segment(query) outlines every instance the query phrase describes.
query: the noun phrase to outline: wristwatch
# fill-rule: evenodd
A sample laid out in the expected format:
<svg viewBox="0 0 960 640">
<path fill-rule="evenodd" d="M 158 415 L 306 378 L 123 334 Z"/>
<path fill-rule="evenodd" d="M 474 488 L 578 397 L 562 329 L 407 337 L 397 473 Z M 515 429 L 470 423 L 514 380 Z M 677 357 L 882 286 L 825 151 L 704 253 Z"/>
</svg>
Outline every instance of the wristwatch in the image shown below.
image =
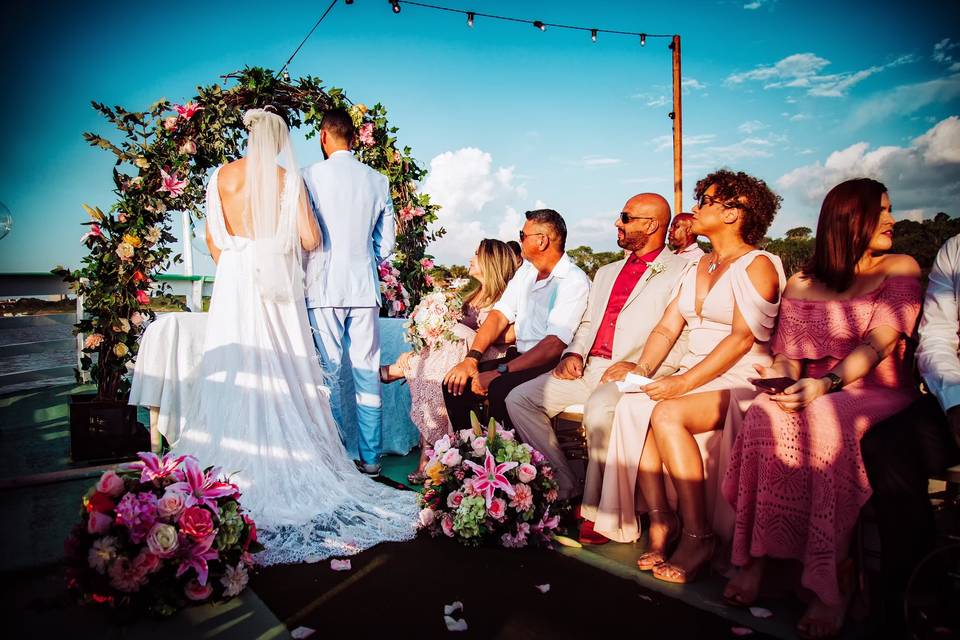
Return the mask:
<svg viewBox="0 0 960 640">
<path fill-rule="evenodd" d="M 472 358 L 479 362 L 482 357 L 482 353 L 479 351 L 474 349 L 470 349 L 464 358 Z"/>
<path fill-rule="evenodd" d="M 508 364 L 509 363 L 502 363 L 497 366 L 496 371 L 501 375 L 509 373 Z"/>
<path fill-rule="evenodd" d="M 840 390 L 843 385 L 843 381 L 841 377 L 834 373 L 829 372 L 822 376 L 830 381 L 830 385 L 826 393 L 832 393 Z"/>
</svg>

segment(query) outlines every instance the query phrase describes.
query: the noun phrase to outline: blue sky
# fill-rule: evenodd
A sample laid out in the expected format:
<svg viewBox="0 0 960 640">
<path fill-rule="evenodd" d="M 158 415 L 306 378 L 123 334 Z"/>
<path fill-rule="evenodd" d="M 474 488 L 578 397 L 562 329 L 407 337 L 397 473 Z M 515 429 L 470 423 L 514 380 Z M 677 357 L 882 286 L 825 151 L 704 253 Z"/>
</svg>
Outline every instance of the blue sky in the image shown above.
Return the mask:
<svg viewBox="0 0 960 640">
<path fill-rule="evenodd" d="M 671 202 L 670 56 L 666 40 L 650 39 L 642 49 L 637 39 L 603 34 L 592 44 L 588 34 L 484 20 L 468 29 L 462 16 L 408 6 L 395 16 L 386 0 L 357 0 L 352 6 L 338 4 L 291 64 L 291 75 L 311 74 L 345 90 L 354 101 L 385 104 L 402 140 L 432 172 L 423 186 L 444 208 L 440 215 L 449 235 L 431 249 L 441 262 L 465 262 L 480 236 L 514 238 L 524 210 L 543 205 L 558 209 L 568 221 L 570 247 L 588 243 L 598 251 L 614 247 L 613 215 L 630 195 L 643 191 L 662 192 Z M 559 23 L 655 33 L 681 33 L 683 50 L 686 207 L 696 179 L 722 165 L 765 178 L 785 199 L 771 235 L 799 225 L 814 226 L 821 197 L 835 182 L 858 175 L 871 175 L 888 183 L 896 215 L 916 218 L 942 210 L 960 216 L 960 3 L 944 2 L 703 1 L 677 3 L 436 0 L 446 6 Z M 193 95 L 195 85 L 215 82 L 219 75 L 252 64 L 280 68 L 328 2 L 171 2 L 14 3 L 2 24 L 4 99 L 0 101 L 1 199 L 14 214 L 14 231 L 0 242 L 0 272 L 45 271 L 57 264 L 79 264 L 84 203 L 109 207 L 111 155 L 85 145 L 82 131 L 110 132 L 89 106 L 90 99 L 138 110 L 163 96 L 179 103 Z M 301 165 L 321 159 L 316 141 L 298 142 Z M 212 273 L 210 259 L 197 254 L 199 272 Z"/>
</svg>

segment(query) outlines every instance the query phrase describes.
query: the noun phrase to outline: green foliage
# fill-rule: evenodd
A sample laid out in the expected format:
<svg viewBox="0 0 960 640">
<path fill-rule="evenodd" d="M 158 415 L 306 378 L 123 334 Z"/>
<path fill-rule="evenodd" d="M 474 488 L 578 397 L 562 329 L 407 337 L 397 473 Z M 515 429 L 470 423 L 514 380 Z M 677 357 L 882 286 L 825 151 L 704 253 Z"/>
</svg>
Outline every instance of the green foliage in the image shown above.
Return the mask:
<svg viewBox="0 0 960 640">
<path fill-rule="evenodd" d="M 568 256 L 572 259 L 575 264 L 579 267 L 592 279 L 593 279 L 597 271 L 601 267 L 621 259 L 625 256 L 623 251 L 602 252 L 594 253 L 590 247 L 583 245 L 567 251 Z"/>
<path fill-rule="evenodd" d="M 168 293 L 168 286 L 154 286 L 150 277 L 181 260 L 171 254 L 171 211 L 186 211 L 198 219 L 204 216 L 205 186 L 210 169 L 240 157 L 246 133 L 241 120 L 244 110 L 271 104 L 284 114 L 291 127 L 306 126 L 308 138 L 316 134 L 324 113 L 334 107 L 348 108 L 358 124 L 372 126 L 372 136 L 356 145 L 358 158 L 389 178 L 396 210 L 416 211 L 411 218 L 398 221 L 397 251 L 393 260 L 410 295 L 410 305 L 414 307 L 427 289 L 422 259 L 428 243 L 444 234 L 442 229 L 428 233 L 426 228 L 437 219 L 438 206 L 430 203 L 428 196 L 416 193 L 416 184 L 427 172 L 411 156 L 410 147 L 396 148 L 396 127 L 389 127 L 384 106 L 377 104 L 372 109 L 350 102 L 341 89 L 324 87 L 319 79 L 308 76 L 292 82 L 281 80 L 269 69 L 254 67 L 226 76 L 230 88 L 215 84 L 197 88 L 197 95 L 186 105 L 174 105 L 163 98 L 140 113 L 95 102 L 91 105 L 121 134 L 114 141 L 94 133 L 83 134 L 89 144 L 114 154 L 116 160 L 113 172 L 115 201 L 107 211 L 84 205 L 91 218 L 84 242 L 89 251 L 78 270 L 54 269 L 83 299 L 86 317 L 78 319 L 74 332 L 91 335 L 82 364 L 97 383 L 99 399 L 124 402 L 130 387 L 125 375 L 136 355 L 141 327 L 139 314 L 154 316 L 148 307 L 149 297 Z M 184 183 L 180 187 L 164 182 L 164 174 Z"/>
<path fill-rule="evenodd" d="M 805 227 L 799 227 L 788 230 L 785 235 L 786 239 L 799 240 L 803 240 L 809 238 L 813 233 L 812 229 Z"/>
<path fill-rule="evenodd" d="M 916 259 L 922 269 L 926 271 L 932 267 L 936 254 L 944 242 L 951 237 L 960 233 L 960 218 L 952 218 L 944 212 L 940 212 L 932 219 L 926 219 L 920 223 L 909 220 L 902 220 L 895 223 L 894 229 L 893 252 L 909 254 Z"/>
<path fill-rule="evenodd" d="M 788 278 L 802 268 L 809 260 L 813 253 L 814 239 L 809 237 L 785 237 L 787 238 L 769 240 L 763 248 L 767 251 L 780 257 L 783 264 L 784 272 Z"/>
</svg>

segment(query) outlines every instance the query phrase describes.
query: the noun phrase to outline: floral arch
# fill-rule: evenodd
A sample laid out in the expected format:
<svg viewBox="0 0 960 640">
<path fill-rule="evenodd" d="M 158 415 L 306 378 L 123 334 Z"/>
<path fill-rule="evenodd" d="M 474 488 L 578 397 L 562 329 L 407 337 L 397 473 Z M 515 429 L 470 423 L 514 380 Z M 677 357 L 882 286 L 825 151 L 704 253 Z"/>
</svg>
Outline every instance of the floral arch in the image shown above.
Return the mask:
<svg viewBox="0 0 960 640">
<path fill-rule="evenodd" d="M 387 298 L 389 315 L 405 315 L 431 285 L 427 270 L 433 264 L 425 253 L 426 245 L 444 232 L 426 230 L 437 218 L 438 206 L 430 203 L 428 195 L 416 193 L 416 185 L 427 173 L 411 156 L 410 147 L 397 148 L 396 127 L 389 127 L 384 106 L 377 104 L 371 108 L 352 103 L 339 88 L 325 88 L 319 79 L 309 76 L 293 81 L 262 68 L 247 68 L 223 78 L 233 85 L 228 88 L 215 84 L 197 88 L 197 96 L 182 106 L 162 99 L 142 113 L 93 102 L 93 106 L 122 134 L 118 143 L 89 132 L 83 135 L 91 145 L 110 151 L 117 157 L 113 174 L 115 201 L 107 210 L 83 205 L 91 219 L 82 239 L 89 251 L 78 270 L 54 269 L 83 297 L 86 317 L 77 319 L 76 332 L 87 335 L 80 367 L 91 372 L 101 400 L 124 402 L 130 387 L 123 374 L 135 358 L 143 322 L 154 313 L 148 309 L 151 292 L 165 292 L 167 285 L 153 285 L 152 275 L 181 260 L 181 255 L 172 256 L 171 212 L 186 211 L 198 219 L 204 214 L 206 176 L 213 167 L 239 158 L 246 132 L 241 120 L 244 110 L 271 104 L 283 112 L 291 127 L 307 127 L 307 139 L 316 136 L 324 113 L 333 108 L 348 108 L 359 131 L 355 147 L 357 158 L 388 177 L 397 214 L 397 243 L 391 266 L 381 267 L 381 285 Z"/>
</svg>

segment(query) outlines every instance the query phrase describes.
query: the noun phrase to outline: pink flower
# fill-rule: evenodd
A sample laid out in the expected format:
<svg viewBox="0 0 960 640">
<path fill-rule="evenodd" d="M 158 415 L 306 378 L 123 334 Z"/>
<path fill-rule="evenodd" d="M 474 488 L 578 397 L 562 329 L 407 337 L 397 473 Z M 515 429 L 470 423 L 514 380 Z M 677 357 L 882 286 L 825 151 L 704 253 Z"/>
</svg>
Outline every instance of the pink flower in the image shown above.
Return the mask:
<svg viewBox="0 0 960 640">
<path fill-rule="evenodd" d="M 447 452 L 451 448 L 452 444 L 451 439 L 449 434 L 442 437 L 434 442 L 433 449 L 437 454 L 441 455 Z"/>
<path fill-rule="evenodd" d="M 192 140 L 188 140 L 180 146 L 179 151 L 184 154 L 194 155 L 197 151 L 197 147 L 196 143 Z"/>
<path fill-rule="evenodd" d="M 144 305 L 149 304 L 150 300 L 150 296 L 148 292 L 143 290 L 138 290 L 136 294 L 136 299 L 139 304 Z"/>
<path fill-rule="evenodd" d="M 146 316 L 137 311 L 131 314 L 130 321 L 134 326 L 141 326 L 146 319 Z"/>
<path fill-rule="evenodd" d="M 408 206 L 401 209 L 398 213 L 401 220 L 406 222 L 411 220 L 415 217 L 414 212 L 412 208 Z"/>
<path fill-rule="evenodd" d="M 453 517 L 449 514 L 444 514 L 441 520 L 441 528 L 444 534 L 449 537 L 454 537 L 454 521 Z"/>
<path fill-rule="evenodd" d="M 399 300 L 394 300 L 393 303 L 392 307 L 395 312 L 401 312 L 404 310 L 405 306 L 403 302 Z"/>
<path fill-rule="evenodd" d="M 101 512 L 94 511 L 89 513 L 87 524 L 87 532 L 92 535 L 97 535 L 105 533 L 108 531 L 113 523 L 113 518 Z"/>
<path fill-rule="evenodd" d="M 213 533 L 214 527 L 211 512 L 204 508 L 196 506 L 191 506 L 184 511 L 179 518 L 178 523 L 181 532 L 196 539 L 203 538 Z"/>
<path fill-rule="evenodd" d="M 447 506 L 450 508 L 455 509 L 459 507 L 462 502 L 464 496 L 462 492 L 458 491 L 454 491 L 447 496 Z"/>
<path fill-rule="evenodd" d="M 369 122 L 361 125 L 359 132 L 359 140 L 363 145 L 368 147 L 373 146 L 375 142 L 373 134 L 374 130 L 374 124 Z"/>
<path fill-rule="evenodd" d="M 156 571 L 160 568 L 161 562 L 160 558 L 145 549 L 141 549 L 140 553 L 133 559 L 133 566 L 135 571 L 142 576 L 145 576 Z"/>
<path fill-rule="evenodd" d="M 490 508 L 494 493 L 498 488 L 511 497 L 515 494 L 513 488 L 504 474 L 518 465 L 517 461 L 505 462 L 498 465 L 492 453 L 487 449 L 483 468 L 470 460 L 463 461 L 476 474 L 474 480 L 474 487 L 480 494 L 484 495 L 487 508 Z"/>
<path fill-rule="evenodd" d="M 519 480 L 524 483 L 529 483 L 536 477 L 537 473 L 536 467 L 531 464 L 523 464 L 519 466 L 517 473 Z"/>
<path fill-rule="evenodd" d="M 208 560 L 216 560 L 220 556 L 216 550 L 210 549 L 216 537 L 212 534 L 190 545 L 188 537 L 184 536 L 181 540 L 181 561 L 175 576 L 179 577 L 191 568 L 195 570 L 200 585 L 206 585 L 208 576 Z"/>
<path fill-rule="evenodd" d="M 90 225 L 90 230 L 81 237 L 81 243 L 84 243 L 91 238 L 98 239 L 103 237 L 102 231 L 99 225 L 95 224 Z"/>
<path fill-rule="evenodd" d="M 520 523 L 517 527 L 516 535 L 506 534 L 501 535 L 501 544 L 506 548 L 521 548 L 527 545 L 527 535 L 529 534 L 530 526 L 526 523 Z"/>
<path fill-rule="evenodd" d="M 85 349 L 94 349 L 98 347 L 102 342 L 104 338 L 101 334 L 95 333 L 90 335 L 85 339 L 84 346 Z"/>
<path fill-rule="evenodd" d="M 531 450 L 531 460 L 533 464 L 538 465 L 545 461 L 545 457 L 540 452 L 536 450 Z"/>
<path fill-rule="evenodd" d="M 558 493 L 557 489 L 551 489 L 546 492 L 544 497 L 547 502 L 551 503 L 555 502 L 558 498 Z"/>
<path fill-rule="evenodd" d="M 197 105 L 191 101 L 183 105 L 174 104 L 174 108 L 178 115 L 183 118 L 189 120 L 197 111 L 202 110 L 201 106 Z"/>
<path fill-rule="evenodd" d="M 419 261 L 423 269 L 427 270 L 434 267 L 434 262 L 432 259 L 424 257 Z"/>
<path fill-rule="evenodd" d="M 101 476 L 96 485 L 97 491 L 116 497 L 123 493 L 124 487 L 124 481 L 112 470 L 108 470 Z"/>
<path fill-rule="evenodd" d="M 136 570 L 132 561 L 127 556 L 119 556 L 110 567 L 108 572 L 110 576 L 110 585 L 123 592 L 137 592 L 145 581 L 145 577 Z"/>
<path fill-rule="evenodd" d="M 499 521 L 505 519 L 507 504 L 502 498 L 494 498 L 487 507 L 487 512 L 495 519 Z"/>
<path fill-rule="evenodd" d="M 197 579 L 193 579 L 184 586 L 184 592 L 187 598 L 192 601 L 203 601 L 209 598 L 213 591 L 212 585 L 208 584 L 201 584 Z"/>
<path fill-rule="evenodd" d="M 187 456 L 183 462 L 185 480 L 171 485 L 167 490 L 179 490 L 187 493 L 187 507 L 198 505 L 206 506 L 215 511 L 219 510 L 215 499 L 232 495 L 235 491 L 235 487 L 231 484 L 218 481 L 216 477 L 219 472 L 218 468 L 211 469 L 208 473 L 204 473 L 195 458 Z"/>
<path fill-rule="evenodd" d="M 432 287 L 434 286 L 434 282 L 433 278 L 429 274 L 425 274 L 424 280 L 427 287 Z"/>
<path fill-rule="evenodd" d="M 169 453 L 165 454 L 162 459 L 152 452 L 140 452 L 136 455 L 140 458 L 140 461 L 131 463 L 130 468 L 142 468 L 140 480 L 142 484 L 157 480 L 161 480 L 174 474 L 181 463 L 187 456 L 178 456 L 176 457 Z"/>
<path fill-rule="evenodd" d="M 129 493 L 123 496 L 116 508 L 116 525 L 127 527 L 131 541 L 137 544 L 143 541 L 157 520 L 157 499 L 155 495 L 147 491 L 140 493 Z"/>
<path fill-rule="evenodd" d="M 498 429 L 498 434 L 502 440 L 507 441 L 515 441 L 515 432 L 512 430 Z"/>
<path fill-rule="evenodd" d="M 162 124 L 164 128 L 167 132 L 171 132 L 175 130 L 177 126 L 177 117 L 171 116 L 164 119 Z"/>
<path fill-rule="evenodd" d="M 432 525 L 435 521 L 436 513 L 433 509 L 429 508 L 425 508 L 420 511 L 419 515 L 419 519 L 421 526 L 428 527 Z"/>
<path fill-rule="evenodd" d="M 181 180 L 176 172 L 172 174 L 168 174 L 165 170 L 161 169 L 161 175 L 162 185 L 158 190 L 158 192 L 165 192 L 169 193 L 171 198 L 177 198 L 182 194 L 187 184 L 187 180 Z"/>
<path fill-rule="evenodd" d="M 175 518 L 181 514 L 184 510 L 186 505 L 186 496 L 183 492 L 175 490 L 171 491 L 167 490 L 158 502 L 158 513 L 161 518 Z"/>
<path fill-rule="evenodd" d="M 531 488 L 525 484 L 518 484 L 514 486 L 515 493 L 509 505 L 520 512 L 528 511 L 533 505 L 533 493 Z"/>
<path fill-rule="evenodd" d="M 457 465 L 462 461 L 462 457 L 458 449 L 450 448 L 441 458 L 441 463 L 449 467 L 453 467 Z"/>
<path fill-rule="evenodd" d="M 486 449 L 487 442 L 485 437 L 477 437 L 471 442 L 471 447 L 474 452 L 479 455 L 484 453 Z"/>
<path fill-rule="evenodd" d="M 127 214 L 123 212 L 119 212 L 118 217 L 118 221 L 122 223 L 126 223 L 128 218 Z"/>
<path fill-rule="evenodd" d="M 426 213 L 424 208 L 420 207 L 416 207 L 413 212 L 413 214 L 417 217 L 421 217 L 425 215 Z"/>
</svg>

